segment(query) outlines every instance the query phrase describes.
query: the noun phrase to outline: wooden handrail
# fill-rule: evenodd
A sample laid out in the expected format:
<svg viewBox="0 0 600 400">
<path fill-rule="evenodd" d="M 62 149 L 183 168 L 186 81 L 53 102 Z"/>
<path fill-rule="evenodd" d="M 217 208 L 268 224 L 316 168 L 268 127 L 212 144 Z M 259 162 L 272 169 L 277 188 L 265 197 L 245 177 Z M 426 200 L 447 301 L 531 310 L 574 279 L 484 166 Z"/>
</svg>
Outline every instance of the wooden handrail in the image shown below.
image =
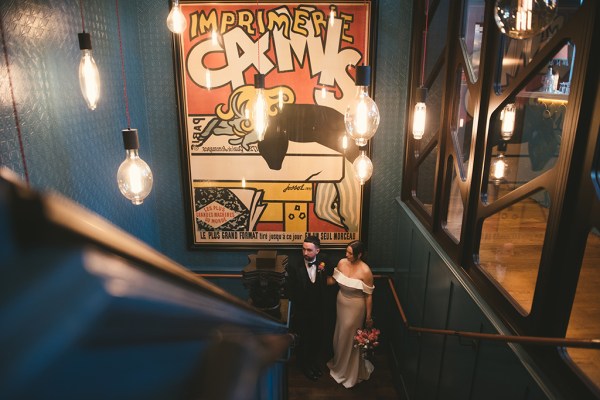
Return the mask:
<svg viewBox="0 0 600 400">
<path fill-rule="evenodd" d="M 547 346 L 568 347 L 583 348 L 600 349 L 600 339 L 583 339 L 561 338 L 544 337 L 495 334 L 491 334 L 475 332 L 440 329 L 417 327 L 411 326 L 408 321 L 395 289 L 392 279 L 387 276 L 387 279 L 403 323 L 408 330 L 413 332 L 462 337 L 471 339 L 518 343 Z"/>
<path fill-rule="evenodd" d="M 392 279 L 388 276 L 375 274 L 374 277 L 380 279 L 387 279 L 389 285 L 404 326 L 410 331 L 420 333 L 433 334 L 459 337 L 478 340 L 485 340 L 503 342 L 519 343 L 535 345 L 564 347 L 600 349 L 600 339 L 586 339 L 560 338 L 529 336 L 515 335 L 492 334 L 476 332 L 429 328 L 411 326 L 409 323 L 394 286 Z M 236 274 L 210 274 L 199 273 L 199 275 L 208 278 L 214 277 L 231 278 L 238 278 L 242 275 Z"/>
</svg>

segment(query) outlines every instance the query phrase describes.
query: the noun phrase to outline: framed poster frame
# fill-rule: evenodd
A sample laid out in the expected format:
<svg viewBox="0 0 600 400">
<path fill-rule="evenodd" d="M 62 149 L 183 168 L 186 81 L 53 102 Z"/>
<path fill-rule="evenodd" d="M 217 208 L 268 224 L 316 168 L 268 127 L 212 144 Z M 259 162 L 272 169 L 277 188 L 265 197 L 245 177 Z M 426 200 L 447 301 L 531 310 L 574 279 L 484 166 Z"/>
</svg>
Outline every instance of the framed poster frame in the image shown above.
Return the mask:
<svg viewBox="0 0 600 400">
<path fill-rule="evenodd" d="M 247 1 L 202 1 L 180 0 L 179 4 L 188 25 L 182 34 L 174 34 L 175 73 L 178 103 L 184 202 L 190 249 L 207 249 L 297 248 L 308 234 L 318 235 L 324 248 L 344 248 L 352 240 L 366 240 L 369 183 L 361 186 L 354 177 L 352 164 L 360 150 L 350 139 L 348 147 L 343 147 L 345 109 L 358 90 L 353 81 L 357 65 L 373 65 L 377 8 L 377 1 L 300 2 L 296 1 L 259 2 Z M 258 140 L 251 113 L 256 95 L 254 80 L 257 73 L 264 74 L 269 120 L 264 140 Z M 360 149 L 370 156 L 370 145 Z"/>
</svg>

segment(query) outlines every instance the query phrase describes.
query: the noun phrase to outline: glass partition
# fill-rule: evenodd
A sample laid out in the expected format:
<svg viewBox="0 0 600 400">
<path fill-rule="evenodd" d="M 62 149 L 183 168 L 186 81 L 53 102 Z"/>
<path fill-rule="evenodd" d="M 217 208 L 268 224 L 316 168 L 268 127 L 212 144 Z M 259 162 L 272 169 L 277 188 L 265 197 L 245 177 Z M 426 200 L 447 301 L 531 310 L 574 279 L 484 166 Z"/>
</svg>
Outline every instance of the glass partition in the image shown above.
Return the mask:
<svg viewBox="0 0 600 400">
<path fill-rule="evenodd" d="M 563 123 L 569 104 L 571 72 L 572 61 L 565 65 L 558 65 L 556 61 L 565 54 L 574 52 L 574 46 L 568 42 L 556 53 L 549 64 L 544 64 L 516 95 L 510 97 L 493 113 L 490 123 L 488 144 L 491 148 L 487 159 L 488 187 L 483 189 L 482 199 L 487 205 L 505 194 L 529 182 L 555 166 L 558 160 L 564 128 Z"/>
<path fill-rule="evenodd" d="M 449 168 L 452 168 L 452 174 L 449 197 L 448 198 L 448 205 L 444 228 L 457 244 L 460 241 L 464 211 L 463 198 L 462 200 L 459 184 L 459 179 L 456 173 L 456 168 L 451 167 L 454 163 L 452 157 L 449 158 Z"/>
<path fill-rule="evenodd" d="M 525 313 L 529 313 L 531 307 L 545 235 L 548 217 L 550 211 L 549 196 L 546 191 L 541 191 L 505 208 L 485 219 L 482 229 L 479 250 L 479 266 L 502 291 Z"/>
<path fill-rule="evenodd" d="M 481 48 L 483 33 L 483 25 L 485 4 L 485 0 L 465 0 L 463 7 L 461 34 L 460 38 L 465 58 L 468 62 L 468 68 L 473 81 L 478 80 Z"/>
<path fill-rule="evenodd" d="M 427 213 L 431 215 L 433 206 L 435 175 L 438 152 L 438 146 L 436 145 L 423 159 L 418 168 L 417 185 L 415 193 L 417 198 L 427 212 Z"/>
<path fill-rule="evenodd" d="M 427 51 L 425 63 L 425 79 L 431 75 L 433 68 L 443 54 L 445 47 L 447 35 L 447 26 L 449 6 L 451 0 L 442 0 L 437 3 L 437 7 L 433 8 L 432 6 L 434 2 L 429 2 L 429 16 L 430 20 L 428 25 L 427 42 Z"/>
<path fill-rule="evenodd" d="M 466 75 L 462 67 L 458 69 L 455 81 L 454 102 L 450 132 L 454 149 L 456 156 L 457 167 L 460 173 L 461 180 L 465 181 L 469 162 L 473 123 L 474 105 L 470 98 Z"/>
<path fill-rule="evenodd" d="M 495 89 L 498 94 L 503 93 L 505 89 L 531 61 L 565 23 L 571 14 L 575 12 L 580 6 L 580 0 L 561 0 L 559 4 L 557 16 L 547 29 L 540 34 L 528 39 L 512 39 L 504 35 L 500 35 L 500 52 L 499 56 L 501 63 L 501 68 L 497 72 L 495 82 Z M 566 67 L 571 67 L 573 60 L 574 52 L 559 52 L 552 63 Z"/>
<path fill-rule="evenodd" d="M 593 229 L 588 235 L 584 256 L 578 282 L 575 298 L 572 309 L 566 336 L 572 338 L 580 338 L 591 339 L 600 338 L 600 290 L 597 290 L 600 286 L 600 233 L 599 229 Z M 600 351 L 592 349 L 567 348 L 567 352 L 574 364 L 600 389 Z"/>
</svg>

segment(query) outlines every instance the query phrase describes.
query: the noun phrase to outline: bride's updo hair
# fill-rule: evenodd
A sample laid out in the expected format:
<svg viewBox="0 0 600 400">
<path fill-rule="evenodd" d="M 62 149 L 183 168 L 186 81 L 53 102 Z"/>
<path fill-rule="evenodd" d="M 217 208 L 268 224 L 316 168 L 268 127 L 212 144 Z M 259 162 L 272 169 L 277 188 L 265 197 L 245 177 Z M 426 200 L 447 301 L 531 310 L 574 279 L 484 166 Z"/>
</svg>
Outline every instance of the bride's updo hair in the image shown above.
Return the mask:
<svg viewBox="0 0 600 400">
<path fill-rule="evenodd" d="M 353 256 L 357 259 L 362 259 L 365 257 L 366 253 L 366 248 L 363 242 L 356 240 L 349 243 L 348 246 L 352 248 L 353 254 Z"/>
</svg>

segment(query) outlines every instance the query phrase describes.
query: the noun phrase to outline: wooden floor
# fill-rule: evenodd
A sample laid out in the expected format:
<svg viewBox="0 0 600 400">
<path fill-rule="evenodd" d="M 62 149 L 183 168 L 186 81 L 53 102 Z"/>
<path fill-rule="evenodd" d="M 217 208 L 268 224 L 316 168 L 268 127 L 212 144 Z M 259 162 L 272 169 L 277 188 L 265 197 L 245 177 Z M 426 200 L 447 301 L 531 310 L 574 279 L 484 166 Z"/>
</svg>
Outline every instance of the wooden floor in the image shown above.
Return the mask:
<svg viewBox="0 0 600 400">
<path fill-rule="evenodd" d="M 324 361 L 321 366 L 324 375 L 317 381 L 312 381 L 305 377 L 296 365 L 294 357 L 290 360 L 288 367 L 288 378 L 289 400 L 313 400 L 326 399 L 330 400 L 343 399 L 378 400 L 401 399 L 394 386 L 391 373 L 386 356 L 382 354 L 376 354 L 372 361 L 375 368 L 369 380 L 360 383 L 351 389 L 347 389 L 330 377 Z"/>
</svg>

